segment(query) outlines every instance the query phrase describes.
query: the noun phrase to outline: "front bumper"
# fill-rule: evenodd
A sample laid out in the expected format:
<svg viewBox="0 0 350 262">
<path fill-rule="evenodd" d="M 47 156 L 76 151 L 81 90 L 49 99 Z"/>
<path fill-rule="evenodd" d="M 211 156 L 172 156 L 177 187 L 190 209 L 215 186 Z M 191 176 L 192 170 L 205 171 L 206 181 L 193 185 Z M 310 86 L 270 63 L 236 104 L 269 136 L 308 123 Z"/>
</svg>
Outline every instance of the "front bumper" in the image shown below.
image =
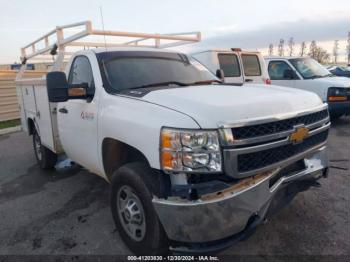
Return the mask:
<svg viewBox="0 0 350 262">
<path fill-rule="evenodd" d="M 271 185 L 270 179 L 278 175 L 280 170 L 278 169 L 255 176 L 257 178 L 246 178 L 239 186 L 235 185 L 225 190 L 208 195 L 192 201 L 175 197 L 170 197 L 166 199 L 153 198 L 153 203 L 160 220 L 170 240 L 184 244 L 181 246 L 189 246 L 195 243 L 213 243 L 214 245 L 220 242 L 220 247 L 224 246 L 220 240 L 227 240 L 232 242 L 232 236 L 239 234 L 255 226 L 265 219 L 278 193 L 291 184 L 296 181 L 308 183 L 307 181 L 313 181 L 325 175 L 328 169 L 328 160 L 325 147 L 322 147 L 310 156 L 305 158 L 305 169 L 287 176 L 282 176 Z"/>
<path fill-rule="evenodd" d="M 328 105 L 330 114 L 348 115 L 350 115 L 350 101 L 343 101 L 341 102 L 328 102 Z"/>
</svg>

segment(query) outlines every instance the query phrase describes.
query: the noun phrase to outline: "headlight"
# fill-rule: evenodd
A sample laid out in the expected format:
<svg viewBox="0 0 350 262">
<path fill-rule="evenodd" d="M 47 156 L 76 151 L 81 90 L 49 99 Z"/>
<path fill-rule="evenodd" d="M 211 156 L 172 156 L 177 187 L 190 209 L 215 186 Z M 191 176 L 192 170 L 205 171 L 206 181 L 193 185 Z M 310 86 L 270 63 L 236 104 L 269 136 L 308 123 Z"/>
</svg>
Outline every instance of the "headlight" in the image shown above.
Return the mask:
<svg viewBox="0 0 350 262">
<path fill-rule="evenodd" d="M 222 172 L 222 163 L 218 135 L 217 131 L 182 130 L 165 128 L 161 132 L 161 146 L 160 150 L 161 160 L 161 166 L 164 171 L 177 172 Z"/>
<path fill-rule="evenodd" d="M 348 100 L 348 92 L 346 88 L 330 87 L 328 90 L 328 100 L 329 102 L 344 101 Z"/>
</svg>

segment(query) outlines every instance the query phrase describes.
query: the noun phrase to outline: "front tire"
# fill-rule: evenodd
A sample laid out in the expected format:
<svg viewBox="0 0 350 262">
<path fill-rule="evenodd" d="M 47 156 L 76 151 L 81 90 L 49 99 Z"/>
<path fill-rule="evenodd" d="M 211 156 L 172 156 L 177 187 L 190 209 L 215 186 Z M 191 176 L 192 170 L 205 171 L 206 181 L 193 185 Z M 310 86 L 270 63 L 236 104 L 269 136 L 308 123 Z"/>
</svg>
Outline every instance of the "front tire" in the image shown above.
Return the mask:
<svg viewBox="0 0 350 262">
<path fill-rule="evenodd" d="M 57 161 L 57 155 L 53 152 L 41 144 L 41 139 L 37 131 L 35 130 L 33 134 L 33 146 L 35 154 L 36 159 L 41 169 L 52 169 L 55 165 Z"/>
<path fill-rule="evenodd" d="M 111 198 L 111 208 L 114 221 L 121 237 L 131 251 L 137 255 L 156 255 L 167 254 L 169 249 L 168 240 L 165 232 L 154 209 L 152 202 L 152 198 L 151 187 L 147 181 L 152 175 L 152 171 L 146 164 L 140 163 L 131 163 L 123 166 L 115 172 L 112 179 Z"/>
</svg>

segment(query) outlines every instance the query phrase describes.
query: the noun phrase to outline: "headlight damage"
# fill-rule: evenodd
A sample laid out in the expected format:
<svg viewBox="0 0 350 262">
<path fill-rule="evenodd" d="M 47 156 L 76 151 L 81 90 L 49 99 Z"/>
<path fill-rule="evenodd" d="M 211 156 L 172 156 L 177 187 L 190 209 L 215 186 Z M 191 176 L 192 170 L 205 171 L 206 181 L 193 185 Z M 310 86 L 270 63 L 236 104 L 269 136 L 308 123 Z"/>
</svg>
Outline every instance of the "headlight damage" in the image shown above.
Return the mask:
<svg viewBox="0 0 350 262">
<path fill-rule="evenodd" d="M 163 128 L 161 132 L 161 161 L 162 169 L 167 172 L 222 172 L 222 162 L 218 135 L 218 131 L 188 130 L 181 130 L 177 129 Z"/>
</svg>

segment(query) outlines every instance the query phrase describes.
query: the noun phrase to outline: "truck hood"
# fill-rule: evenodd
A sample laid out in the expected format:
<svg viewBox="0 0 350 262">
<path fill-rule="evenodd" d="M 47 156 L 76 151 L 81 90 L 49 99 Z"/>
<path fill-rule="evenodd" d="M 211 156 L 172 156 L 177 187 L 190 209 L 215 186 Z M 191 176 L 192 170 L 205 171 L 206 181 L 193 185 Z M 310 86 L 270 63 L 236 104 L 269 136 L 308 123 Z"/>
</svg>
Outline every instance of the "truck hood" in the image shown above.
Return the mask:
<svg viewBox="0 0 350 262">
<path fill-rule="evenodd" d="M 235 123 L 255 119 L 277 117 L 282 114 L 289 114 L 295 112 L 310 110 L 322 105 L 321 99 L 315 94 L 310 92 L 288 88 L 254 84 L 256 85 L 234 86 L 214 85 L 177 88 L 152 91 L 143 97 L 144 100 L 181 112 L 191 117 L 203 128 L 216 128 L 223 124 Z"/>
<path fill-rule="evenodd" d="M 311 80 L 314 81 L 319 82 L 319 83 L 328 87 L 349 87 L 350 89 L 350 79 L 346 77 L 326 77 L 324 78 L 318 78 Z"/>
</svg>

